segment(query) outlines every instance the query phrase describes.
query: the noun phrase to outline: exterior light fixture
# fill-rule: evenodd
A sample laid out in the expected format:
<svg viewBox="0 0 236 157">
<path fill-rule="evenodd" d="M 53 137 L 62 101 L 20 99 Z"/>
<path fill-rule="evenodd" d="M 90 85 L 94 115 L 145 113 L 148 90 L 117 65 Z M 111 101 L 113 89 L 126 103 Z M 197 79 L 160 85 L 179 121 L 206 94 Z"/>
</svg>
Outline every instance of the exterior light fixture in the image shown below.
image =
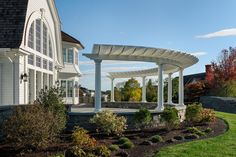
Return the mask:
<svg viewBox="0 0 236 157">
<path fill-rule="evenodd" d="M 58 80 L 56 81 L 55 82 L 56 86 L 59 87 L 60 83 L 60 81 Z"/>
<path fill-rule="evenodd" d="M 22 75 L 21 73 L 20 79 L 21 77 L 21 81 L 27 82 L 28 81 L 28 77 L 27 73 L 23 73 Z"/>
</svg>

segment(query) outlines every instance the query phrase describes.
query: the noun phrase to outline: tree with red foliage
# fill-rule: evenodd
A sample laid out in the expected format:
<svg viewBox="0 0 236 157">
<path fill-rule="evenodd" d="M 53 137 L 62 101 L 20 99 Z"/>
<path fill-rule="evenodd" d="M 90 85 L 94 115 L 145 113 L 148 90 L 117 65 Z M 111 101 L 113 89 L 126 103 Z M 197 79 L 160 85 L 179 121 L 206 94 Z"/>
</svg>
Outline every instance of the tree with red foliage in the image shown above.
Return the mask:
<svg viewBox="0 0 236 157">
<path fill-rule="evenodd" d="M 236 96 L 236 92 L 232 86 L 234 86 L 236 82 L 236 48 L 234 48 L 230 47 L 229 49 L 225 49 L 221 51 L 221 55 L 219 57 L 217 61 L 212 62 L 213 79 L 212 80 L 207 82 L 211 90 L 211 94 L 222 96 Z"/>
<path fill-rule="evenodd" d="M 221 51 L 221 55 L 219 57 L 217 62 L 212 62 L 212 66 L 214 78 L 212 83 L 211 84 L 213 83 L 214 87 L 216 85 L 222 85 L 220 84 L 229 81 L 236 80 L 236 48 L 234 48 L 230 47 L 229 50 L 225 49 Z"/>
<path fill-rule="evenodd" d="M 197 82 L 190 83 L 185 86 L 185 94 L 186 98 L 188 101 L 189 102 L 194 102 L 199 101 L 199 98 L 205 94 L 205 90 L 206 86 L 205 85 L 205 81 L 195 81 Z"/>
</svg>

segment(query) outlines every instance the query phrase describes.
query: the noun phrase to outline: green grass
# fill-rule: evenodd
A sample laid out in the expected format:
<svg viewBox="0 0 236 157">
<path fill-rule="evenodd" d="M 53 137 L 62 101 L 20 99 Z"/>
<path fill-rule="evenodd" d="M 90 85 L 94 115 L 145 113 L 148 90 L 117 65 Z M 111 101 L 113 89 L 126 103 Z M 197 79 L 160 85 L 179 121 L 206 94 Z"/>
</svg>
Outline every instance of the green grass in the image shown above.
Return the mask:
<svg viewBox="0 0 236 157">
<path fill-rule="evenodd" d="M 212 138 L 185 143 L 168 147 L 162 149 L 153 157 L 223 157 L 221 156 L 228 157 L 236 157 L 236 114 L 232 114 L 220 112 L 216 112 L 217 116 L 227 121 L 229 126 L 229 130 L 225 133 L 222 135 Z"/>
</svg>

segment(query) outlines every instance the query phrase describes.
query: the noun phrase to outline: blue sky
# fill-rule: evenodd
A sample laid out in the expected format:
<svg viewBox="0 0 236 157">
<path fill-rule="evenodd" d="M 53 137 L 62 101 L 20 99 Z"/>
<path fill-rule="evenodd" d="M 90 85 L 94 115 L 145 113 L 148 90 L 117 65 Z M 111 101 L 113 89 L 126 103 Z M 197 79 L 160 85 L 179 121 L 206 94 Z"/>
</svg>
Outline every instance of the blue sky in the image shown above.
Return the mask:
<svg viewBox="0 0 236 157">
<path fill-rule="evenodd" d="M 94 43 L 103 44 L 119 44 L 143 46 L 147 46 L 179 50 L 197 55 L 199 59 L 199 63 L 185 70 L 184 75 L 189 74 L 203 72 L 205 69 L 205 65 L 216 59 L 222 49 L 232 46 L 236 47 L 236 19 L 235 12 L 236 0 L 98 0 L 55 0 L 62 23 L 62 29 L 82 42 L 85 48 L 80 54 L 80 68 L 83 74 L 84 74 L 80 81 L 81 85 L 90 89 L 94 89 L 94 65 L 92 61 L 82 56 L 82 53 L 90 53 Z M 150 63 L 126 62 L 119 62 L 110 61 L 102 63 L 102 90 L 110 89 L 110 81 L 106 76 L 108 71 L 122 71 L 144 69 L 155 67 L 155 64 Z M 124 79 L 120 79 L 115 81 L 120 83 Z"/>
</svg>

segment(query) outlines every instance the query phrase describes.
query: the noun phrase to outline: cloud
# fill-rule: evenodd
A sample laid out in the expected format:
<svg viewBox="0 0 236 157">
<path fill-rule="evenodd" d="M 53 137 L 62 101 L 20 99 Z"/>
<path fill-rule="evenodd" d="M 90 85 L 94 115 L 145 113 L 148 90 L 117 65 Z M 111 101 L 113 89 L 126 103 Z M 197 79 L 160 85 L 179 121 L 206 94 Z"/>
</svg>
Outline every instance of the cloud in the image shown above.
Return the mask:
<svg viewBox="0 0 236 157">
<path fill-rule="evenodd" d="M 198 56 L 196 57 L 207 55 L 207 52 L 194 52 L 190 54 L 196 56 Z"/>
<path fill-rule="evenodd" d="M 220 37 L 232 36 L 236 36 L 236 28 L 232 28 L 228 29 L 225 29 L 215 32 L 203 35 L 196 36 L 196 38 L 202 38 L 206 39 Z"/>
<path fill-rule="evenodd" d="M 134 64 L 147 64 L 144 62 L 130 61 L 116 61 L 104 60 L 106 61 L 102 61 L 102 65 L 124 65 L 129 64 L 127 65 Z M 82 65 L 94 65 L 94 61 L 80 61 L 79 64 Z"/>
</svg>

